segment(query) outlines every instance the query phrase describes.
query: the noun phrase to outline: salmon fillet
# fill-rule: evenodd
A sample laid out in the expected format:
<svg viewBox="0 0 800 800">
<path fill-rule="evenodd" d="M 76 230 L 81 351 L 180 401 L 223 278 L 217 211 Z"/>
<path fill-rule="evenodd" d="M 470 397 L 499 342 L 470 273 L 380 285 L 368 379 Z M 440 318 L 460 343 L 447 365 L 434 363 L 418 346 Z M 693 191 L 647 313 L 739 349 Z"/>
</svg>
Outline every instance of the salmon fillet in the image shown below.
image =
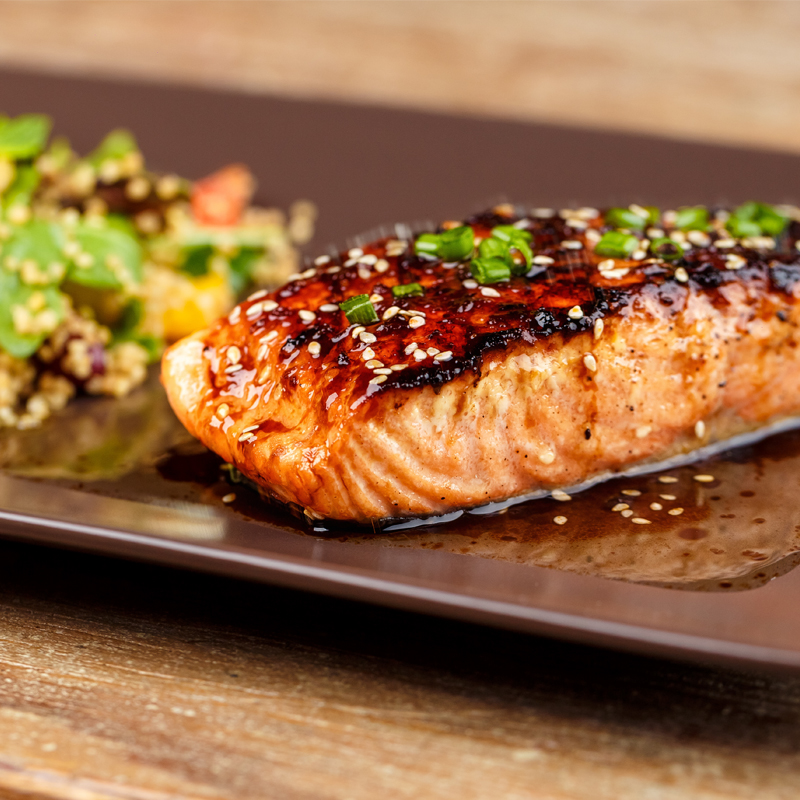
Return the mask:
<svg viewBox="0 0 800 800">
<path fill-rule="evenodd" d="M 685 227 L 686 214 L 629 207 L 644 221 L 589 209 L 520 213 L 506 205 L 459 223 L 445 223 L 438 232 L 469 225 L 476 246 L 513 226 L 530 246 L 511 247 L 511 277 L 486 279 L 474 262 L 479 252 L 448 262 L 410 236 L 383 238 L 333 257 L 322 257 L 278 291 L 255 293 L 214 326 L 176 343 L 163 358 L 163 382 L 173 409 L 190 432 L 260 487 L 266 495 L 303 510 L 308 517 L 364 521 L 437 515 L 576 484 L 691 451 L 800 413 L 800 212 L 783 206 L 784 228 L 770 237 L 757 227 L 732 226 L 729 211 L 695 211 L 696 228 Z M 351 324 L 338 303 L 365 294 L 379 319 L 370 325 Z M 395 298 L 392 287 L 416 285 L 404 295 Z"/>
</svg>

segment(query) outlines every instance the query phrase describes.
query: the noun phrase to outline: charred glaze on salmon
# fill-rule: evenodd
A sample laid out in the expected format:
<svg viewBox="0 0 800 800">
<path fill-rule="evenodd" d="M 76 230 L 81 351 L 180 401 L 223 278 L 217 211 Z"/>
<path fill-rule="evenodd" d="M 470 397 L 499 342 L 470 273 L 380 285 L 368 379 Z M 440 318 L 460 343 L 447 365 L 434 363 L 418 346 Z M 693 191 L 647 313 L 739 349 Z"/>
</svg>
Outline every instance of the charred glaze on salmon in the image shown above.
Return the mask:
<svg viewBox="0 0 800 800">
<path fill-rule="evenodd" d="M 164 356 L 163 379 L 175 412 L 194 435 L 278 500 L 298 506 L 311 518 L 368 520 L 436 515 L 581 482 L 692 450 L 800 412 L 800 210 L 749 203 L 732 212 L 694 208 L 663 212 L 650 208 L 519 211 L 507 205 L 419 237 L 383 238 L 333 258 L 324 256 L 276 292 L 254 294 L 213 327 L 178 343 Z M 461 251 L 441 243 L 457 238 Z M 359 313 L 349 311 L 358 297 Z"/>
</svg>

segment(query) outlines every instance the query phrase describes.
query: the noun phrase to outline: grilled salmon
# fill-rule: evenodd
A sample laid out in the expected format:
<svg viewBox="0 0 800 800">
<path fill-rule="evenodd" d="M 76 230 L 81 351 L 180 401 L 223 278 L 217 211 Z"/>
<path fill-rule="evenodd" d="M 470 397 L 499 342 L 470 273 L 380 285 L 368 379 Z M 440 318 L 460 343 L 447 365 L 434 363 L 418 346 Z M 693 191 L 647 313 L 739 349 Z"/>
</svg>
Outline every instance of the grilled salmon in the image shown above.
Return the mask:
<svg viewBox="0 0 800 800">
<path fill-rule="evenodd" d="M 536 210 L 526 213 L 507 205 L 421 234 L 384 237 L 333 257 L 323 256 L 277 291 L 255 293 L 217 324 L 175 344 L 163 358 L 163 380 L 173 409 L 191 433 L 257 484 L 266 495 L 303 510 L 309 518 L 367 521 L 433 516 L 542 491 L 568 487 L 691 451 L 799 414 L 800 402 L 800 210 L 749 203 L 732 211 L 695 207 L 662 212 L 653 208 Z"/>
</svg>

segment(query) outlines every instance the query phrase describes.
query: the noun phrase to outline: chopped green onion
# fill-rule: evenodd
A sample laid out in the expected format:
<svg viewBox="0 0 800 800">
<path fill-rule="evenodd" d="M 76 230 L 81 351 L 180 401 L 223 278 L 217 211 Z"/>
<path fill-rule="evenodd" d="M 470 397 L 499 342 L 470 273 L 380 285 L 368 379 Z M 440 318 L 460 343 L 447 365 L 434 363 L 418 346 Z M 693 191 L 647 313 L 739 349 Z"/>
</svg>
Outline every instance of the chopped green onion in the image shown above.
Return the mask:
<svg viewBox="0 0 800 800">
<path fill-rule="evenodd" d="M 499 239 L 507 243 L 520 240 L 527 242 L 531 242 L 532 235 L 529 231 L 517 228 L 512 225 L 501 225 L 493 228 L 491 232 L 492 237 Z"/>
<path fill-rule="evenodd" d="M 438 236 L 439 242 L 437 253 L 438 256 L 447 262 L 461 261 L 471 256 L 474 249 L 474 234 L 471 226 L 461 226 L 443 232 Z"/>
<path fill-rule="evenodd" d="M 737 238 L 762 235 L 777 236 L 782 233 L 787 223 L 787 218 L 777 212 L 773 206 L 766 204 L 753 202 L 749 202 L 740 206 L 733 212 L 726 225 L 729 232 Z"/>
<path fill-rule="evenodd" d="M 505 261 L 499 258 L 491 257 L 486 258 L 478 258 L 473 260 L 470 265 L 470 270 L 473 276 L 479 283 L 484 285 L 498 282 L 510 279 L 511 275 L 511 269 Z"/>
<path fill-rule="evenodd" d="M 650 245 L 650 250 L 653 255 L 666 261 L 674 261 L 680 259 L 684 254 L 684 249 L 680 244 L 667 237 L 661 237 L 653 240 Z"/>
<path fill-rule="evenodd" d="M 709 224 L 709 214 L 707 208 L 700 206 L 695 207 L 684 207 L 677 210 L 675 221 L 675 227 L 681 231 L 696 230 L 707 231 Z"/>
<path fill-rule="evenodd" d="M 362 294 L 348 299 L 338 304 L 340 308 L 345 314 L 347 319 L 351 324 L 362 325 L 368 325 L 377 322 L 379 318 L 373 305 L 367 294 Z"/>
<path fill-rule="evenodd" d="M 398 298 L 414 296 L 420 296 L 424 294 L 424 289 L 421 284 L 414 282 L 403 285 L 399 285 L 392 287 L 392 293 L 395 298 Z"/>
<path fill-rule="evenodd" d="M 511 268 L 512 274 L 519 276 L 526 274 L 532 265 L 533 254 L 529 244 L 524 239 L 519 239 L 511 242 L 511 249 L 520 253 L 524 259 L 523 263 L 519 263 L 511 259 Z"/>
<path fill-rule="evenodd" d="M 625 258 L 631 255 L 639 246 L 639 240 L 634 236 L 630 234 L 626 234 L 616 231 L 612 231 L 604 234 L 595 247 L 595 251 L 598 255 L 616 258 Z"/>
<path fill-rule="evenodd" d="M 661 213 L 659 208 L 654 206 L 644 206 L 645 210 L 648 212 L 648 216 L 647 221 L 648 225 L 653 226 L 658 225 L 660 221 Z"/>
<path fill-rule="evenodd" d="M 483 240 L 480 244 L 478 249 L 480 258 L 496 258 L 507 261 L 510 260 L 510 250 L 507 242 L 493 236 Z"/>
<path fill-rule="evenodd" d="M 49 135 L 51 124 L 49 117 L 38 114 L 26 114 L 12 119 L 0 118 L 0 156 L 16 160 L 32 158 L 42 151 Z"/>
<path fill-rule="evenodd" d="M 418 255 L 426 255 L 433 256 L 437 254 L 439 247 L 439 237 L 435 234 L 423 233 L 415 240 L 415 253 Z"/>
<path fill-rule="evenodd" d="M 647 223 L 647 219 L 628 209 L 624 208 L 610 208 L 605 215 L 605 223 L 616 228 L 625 228 L 629 229 L 642 230 Z"/>
</svg>

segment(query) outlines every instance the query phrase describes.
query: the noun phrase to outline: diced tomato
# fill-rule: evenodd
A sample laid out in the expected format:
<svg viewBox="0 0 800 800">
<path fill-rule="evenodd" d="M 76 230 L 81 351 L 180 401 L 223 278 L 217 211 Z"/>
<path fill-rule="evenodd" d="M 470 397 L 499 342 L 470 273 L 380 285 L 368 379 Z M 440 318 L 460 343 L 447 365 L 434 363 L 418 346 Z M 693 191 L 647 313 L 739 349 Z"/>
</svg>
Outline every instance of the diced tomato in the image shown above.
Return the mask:
<svg viewBox="0 0 800 800">
<path fill-rule="evenodd" d="M 255 182 L 253 176 L 245 166 L 236 164 L 226 167 L 201 180 L 195 182 L 192 189 L 191 203 L 193 213 L 198 223 L 210 225 L 234 225 L 238 223 L 255 190 Z"/>
</svg>

